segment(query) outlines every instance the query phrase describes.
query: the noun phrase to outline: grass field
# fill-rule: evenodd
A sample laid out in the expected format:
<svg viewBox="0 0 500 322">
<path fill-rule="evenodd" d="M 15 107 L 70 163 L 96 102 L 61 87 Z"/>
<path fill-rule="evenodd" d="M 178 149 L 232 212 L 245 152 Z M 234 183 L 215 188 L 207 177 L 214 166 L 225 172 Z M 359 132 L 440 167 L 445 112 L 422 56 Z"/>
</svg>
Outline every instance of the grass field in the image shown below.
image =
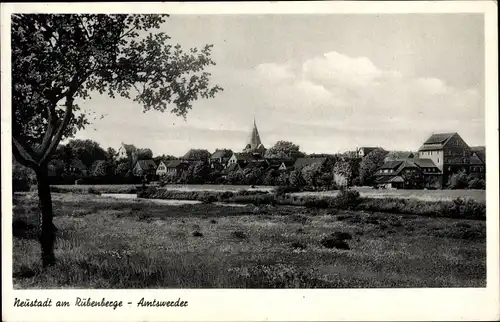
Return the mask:
<svg viewBox="0 0 500 322">
<path fill-rule="evenodd" d="M 411 190 L 401 189 L 395 190 L 373 189 L 365 187 L 354 187 L 353 189 L 360 192 L 361 197 L 376 198 L 405 198 L 422 200 L 427 201 L 452 200 L 459 197 L 462 198 L 471 198 L 480 202 L 485 202 L 486 197 L 485 190 L 473 190 L 469 189 L 459 190 Z M 335 196 L 339 191 L 325 191 L 323 192 L 300 192 L 291 194 L 296 196 L 306 195 L 329 196 Z"/>
<path fill-rule="evenodd" d="M 477 201 L 485 202 L 485 190 L 388 190 L 379 190 L 366 187 L 354 187 L 354 189 L 360 192 L 361 197 L 378 198 L 411 198 L 428 201 L 451 200 L 458 197 L 465 198 L 471 198 Z M 250 190 L 271 191 L 276 187 L 264 186 L 257 186 L 253 189 L 251 186 L 231 185 L 168 185 L 163 188 L 168 190 L 183 191 L 228 191 L 235 192 L 243 190 Z M 86 192 L 91 188 L 102 193 L 133 193 L 134 189 L 139 185 L 56 185 L 55 188 L 62 192 Z M 310 195 L 321 196 L 334 196 L 339 193 L 336 191 L 313 192 L 302 192 L 294 193 L 291 195 L 304 196 Z"/>
<path fill-rule="evenodd" d="M 87 194 L 53 194 L 58 238 L 56 246 L 57 265 L 43 272 L 39 263 L 39 247 L 34 233 L 37 222 L 37 199 L 34 193 L 14 195 L 13 279 L 15 288 L 251 288 L 310 288 L 321 287 L 336 288 L 383 287 L 484 287 L 486 283 L 485 221 L 422 217 L 407 215 L 297 208 L 291 207 L 225 207 L 209 204 L 174 206 L 159 204 L 146 200 L 123 200 Z M 331 235 L 336 232 L 348 233 L 352 238 L 346 241 L 349 249 L 332 248 Z"/>
</svg>

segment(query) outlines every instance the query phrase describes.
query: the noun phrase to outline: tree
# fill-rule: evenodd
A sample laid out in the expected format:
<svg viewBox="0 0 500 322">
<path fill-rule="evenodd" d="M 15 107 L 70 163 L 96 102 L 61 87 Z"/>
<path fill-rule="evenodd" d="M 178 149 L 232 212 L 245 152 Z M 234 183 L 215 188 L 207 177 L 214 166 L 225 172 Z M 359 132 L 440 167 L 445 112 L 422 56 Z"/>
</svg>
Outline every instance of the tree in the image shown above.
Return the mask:
<svg viewBox="0 0 500 322">
<path fill-rule="evenodd" d="M 297 170 L 292 170 L 290 173 L 289 178 L 289 182 L 291 186 L 296 187 L 301 187 L 305 185 L 305 180 L 303 179 L 301 171 Z"/>
<path fill-rule="evenodd" d="M 106 160 L 108 160 L 110 162 L 115 162 L 116 159 L 118 154 L 116 150 L 114 148 L 110 147 L 108 147 L 108 149 L 106 151 Z"/>
<path fill-rule="evenodd" d="M 417 189 L 421 188 L 424 183 L 424 179 L 422 174 L 420 171 L 416 170 L 411 170 L 407 171 L 403 171 L 402 177 L 404 181 L 404 187 L 408 189 Z"/>
<path fill-rule="evenodd" d="M 112 170 L 111 166 L 108 161 L 102 160 L 96 160 L 92 166 L 92 172 L 91 172 L 93 176 L 106 176 L 110 174 Z"/>
<path fill-rule="evenodd" d="M 210 169 L 206 163 L 204 162 L 198 162 L 194 164 L 192 178 L 193 176 L 193 183 L 203 184 L 204 183 L 208 180 Z"/>
<path fill-rule="evenodd" d="M 451 189 L 464 189 L 468 187 L 468 179 L 467 174 L 465 170 L 463 170 L 458 172 L 451 175 L 448 181 L 448 187 Z"/>
<path fill-rule="evenodd" d="M 384 149 L 375 149 L 364 157 L 361 161 L 359 169 L 359 174 L 360 180 L 363 185 L 371 185 L 374 181 L 374 175 L 377 170 L 384 164 L 384 159 L 387 153 Z"/>
<path fill-rule="evenodd" d="M 138 149 L 136 153 L 137 153 L 137 160 L 149 160 L 153 158 L 153 154 L 151 149 L 147 148 L 143 149 Z"/>
<path fill-rule="evenodd" d="M 105 150 L 100 147 L 99 143 L 91 140 L 72 140 L 67 143 L 66 147 L 71 149 L 73 157 L 79 160 L 90 170 L 95 161 L 100 160 L 104 160 L 107 158 L 107 154 Z"/>
<path fill-rule="evenodd" d="M 155 110 L 163 112 L 167 110 L 184 118 L 192 107 L 192 102 L 202 98 L 211 98 L 222 88 L 210 85 L 210 74 L 203 70 L 207 67 L 215 64 L 211 58 L 211 46 L 207 45 L 201 50 L 194 48 L 186 52 L 178 45 L 169 45 L 169 36 L 161 32 L 145 34 L 145 32 L 157 29 L 166 21 L 167 15 L 41 14 L 14 14 L 12 18 L 11 32 L 12 38 L 12 132 L 13 154 L 20 163 L 33 169 L 37 175 L 39 206 L 41 213 L 41 234 L 40 239 L 43 267 L 56 263 L 53 248 L 55 237 L 51 196 L 48 178 L 48 164 L 61 139 L 70 137 L 90 123 L 85 112 L 80 110 L 76 101 L 89 98 L 97 93 L 106 94 L 112 98 L 117 95 L 131 99 L 143 106 L 144 111 Z"/>
<path fill-rule="evenodd" d="M 350 186 L 352 184 L 353 178 L 353 168 L 350 161 L 344 160 L 340 160 L 335 163 L 335 164 L 333 168 L 333 173 L 340 179 L 336 183 L 340 185 L 344 185 Z M 344 180 L 341 180 L 341 178 L 344 179 Z M 343 181 L 343 184 L 341 182 Z"/>
<path fill-rule="evenodd" d="M 281 171 L 277 177 L 275 181 L 276 185 L 281 186 L 288 186 L 290 185 L 289 178 L 290 174 L 285 171 Z"/>
<path fill-rule="evenodd" d="M 304 167 L 301 172 L 305 182 L 307 186 L 315 187 L 317 186 L 317 182 L 319 178 L 322 173 L 322 165 L 318 163 L 314 163 Z"/>
<path fill-rule="evenodd" d="M 299 146 L 291 142 L 287 141 L 277 141 L 274 146 L 269 149 L 265 152 L 265 158 L 289 158 L 296 159 L 300 157 L 304 157 L 305 153 L 299 151 Z"/>
</svg>

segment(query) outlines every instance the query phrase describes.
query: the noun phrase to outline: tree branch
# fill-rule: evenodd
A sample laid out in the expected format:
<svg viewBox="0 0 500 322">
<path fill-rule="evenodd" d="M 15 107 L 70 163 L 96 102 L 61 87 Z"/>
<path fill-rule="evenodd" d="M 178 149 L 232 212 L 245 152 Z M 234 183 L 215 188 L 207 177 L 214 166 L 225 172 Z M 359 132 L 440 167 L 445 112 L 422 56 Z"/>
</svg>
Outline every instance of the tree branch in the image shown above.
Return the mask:
<svg viewBox="0 0 500 322">
<path fill-rule="evenodd" d="M 42 151 L 42 153 L 47 150 L 51 141 L 53 137 L 54 131 L 55 130 L 54 123 L 55 120 L 53 116 L 54 112 L 51 107 L 47 105 L 46 110 L 47 108 L 48 116 L 48 122 L 47 127 L 41 146 L 40 151 Z"/>
<path fill-rule="evenodd" d="M 38 165 L 34 157 L 30 154 L 29 149 L 23 146 L 19 139 L 13 136 L 12 139 L 12 147 L 13 153 L 17 161 L 23 165 L 31 168 L 35 169 Z"/>
<path fill-rule="evenodd" d="M 62 137 L 63 133 L 70 121 L 72 116 L 73 103 L 74 99 L 73 95 L 76 90 L 69 93 L 66 99 L 66 103 L 65 104 L 66 108 L 64 116 L 62 121 L 47 149 L 45 151 L 40 161 L 40 164 L 47 162 L 49 157 L 50 157 L 57 147 Z"/>
</svg>

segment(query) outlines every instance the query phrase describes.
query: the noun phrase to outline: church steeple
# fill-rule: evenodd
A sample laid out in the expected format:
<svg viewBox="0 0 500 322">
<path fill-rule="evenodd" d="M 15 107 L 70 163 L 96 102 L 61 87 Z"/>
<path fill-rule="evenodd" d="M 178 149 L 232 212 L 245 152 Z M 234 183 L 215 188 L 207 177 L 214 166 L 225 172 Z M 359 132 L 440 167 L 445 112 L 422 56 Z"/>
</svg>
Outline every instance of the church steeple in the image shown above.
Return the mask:
<svg viewBox="0 0 500 322">
<path fill-rule="evenodd" d="M 244 152 L 259 153 L 261 153 L 265 151 L 265 149 L 263 145 L 262 144 L 255 120 L 255 116 L 253 119 L 253 128 L 250 137 L 249 141 L 244 150 Z"/>
<path fill-rule="evenodd" d="M 256 147 L 262 144 L 260 138 L 260 137 L 256 124 L 255 117 L 254 119 L 254 123 L 252 132 L 250 140 L 250 145 Z"/>
</svg>

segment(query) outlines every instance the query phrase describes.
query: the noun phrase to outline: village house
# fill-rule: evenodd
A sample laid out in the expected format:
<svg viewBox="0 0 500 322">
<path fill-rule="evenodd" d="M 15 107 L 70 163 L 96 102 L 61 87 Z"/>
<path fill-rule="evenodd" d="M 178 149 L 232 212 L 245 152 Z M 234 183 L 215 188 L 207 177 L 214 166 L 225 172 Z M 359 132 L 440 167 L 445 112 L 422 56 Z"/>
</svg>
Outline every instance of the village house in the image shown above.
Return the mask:
<svg viewBox="0 0 500 322">
<path fill-rule="evenodd" d="M 132 171 L 134 176 L 145 176 L 149 178 L 147 179 L 152 179 L 156 173 L 156 163 L 152 160 L 138 160 L 135 165 Z"/>
<path fill-rule="evenodd" d="M 415 154 L 413 152 L 407 151 L 389 151 L 387 156 L 384 159 L 384 161 L 403 160 L 408 159 L 413 159 L 415 158 Z"/>
<path fill-rule="evenodd" d="M 419 149 L 418 154 L 418 159 L 431 159 L 443 174 L 443 182 L 447 182 L 449 176 L 462 170 L 469 172 L 469 167 L 471 154 L 471 149 L 459 135 L 458 133 L 438 133 L 430 136 Z"/>
<path fill-rule="evenodd" d="M 480 146 L 476 147 L 471 147 L 471 154 L 469 166 L 469 173 L 473 174 L 478 178 L 485 179 L 486 173 L 486 162 L 485 147 L 483 146 Z"/>
<path fill-rule="evenodd" d="M 245 168 L 248 164 L 253 163 L 257 163 L 263 166 L 268 164 L 266 160 L 263 156 L 258 153 L 248 153 L 242 152 L 244 153 L 234 153 L 228 161 L 227 165 L 228 167 L 237 164 L 241 169 Z"/>
<path fill-rule="evenodd" d="M 233 154 L 233 151 L 228 149 L 216 149 L 216 151 L 211 155 L 209 160 L 210 166 L 211 169 L 215 169 L 220 170 L 224 169 L 226 167 L 229 160 Z"/>
<path fill-rule="evenodd" d="M 369 154 L 370 153 L 375 150 L 379 149 L 381 148 L 375 147 L 360 147 L 356 149 L 356 153 L 357 157 L 362 158 Z"/>
<path fill-rule="evenodd" d="M 180 172 L 188 168 L 189 167 L 189 163 L 183 160 L 172 160 L 166 164 L 164 163 L 162 164 L 166 167 L 164 171 L 162 171 L 162 175 L 176 175 L 180 174 Z"/>
<path fill-rule="evenodd" d="M 405 160 L 393 160 L 385 162 L 383 166 L 379 168 L 375 174 L 375 182 L 377 187 L 388 188 L 418 188 L 422 187 L 433 188 L 437 188 L 441 187 L 442 181 L 442 173 L 438 167 L 434 163 L 431 159 L 407 159 Z"/>
<path fill-rule="evenodd" d="M 136 153 L 137 149 L 134 145 L 129 144 L 125 144 L 122 142 L 117 152 L 116 159 L 119 160 L 125 159 L 132 155 L 134 153 Z"/>
<path fill-rule="evenodd" d="M 284 171 L 293 169 L 294 164 L 295 162 L 293 159 L 289 158 L 270 158 L 272 159 L 267 159 L 267 160 L 269 164 L 269 168 L 279 171 Z"/>
</svg>

